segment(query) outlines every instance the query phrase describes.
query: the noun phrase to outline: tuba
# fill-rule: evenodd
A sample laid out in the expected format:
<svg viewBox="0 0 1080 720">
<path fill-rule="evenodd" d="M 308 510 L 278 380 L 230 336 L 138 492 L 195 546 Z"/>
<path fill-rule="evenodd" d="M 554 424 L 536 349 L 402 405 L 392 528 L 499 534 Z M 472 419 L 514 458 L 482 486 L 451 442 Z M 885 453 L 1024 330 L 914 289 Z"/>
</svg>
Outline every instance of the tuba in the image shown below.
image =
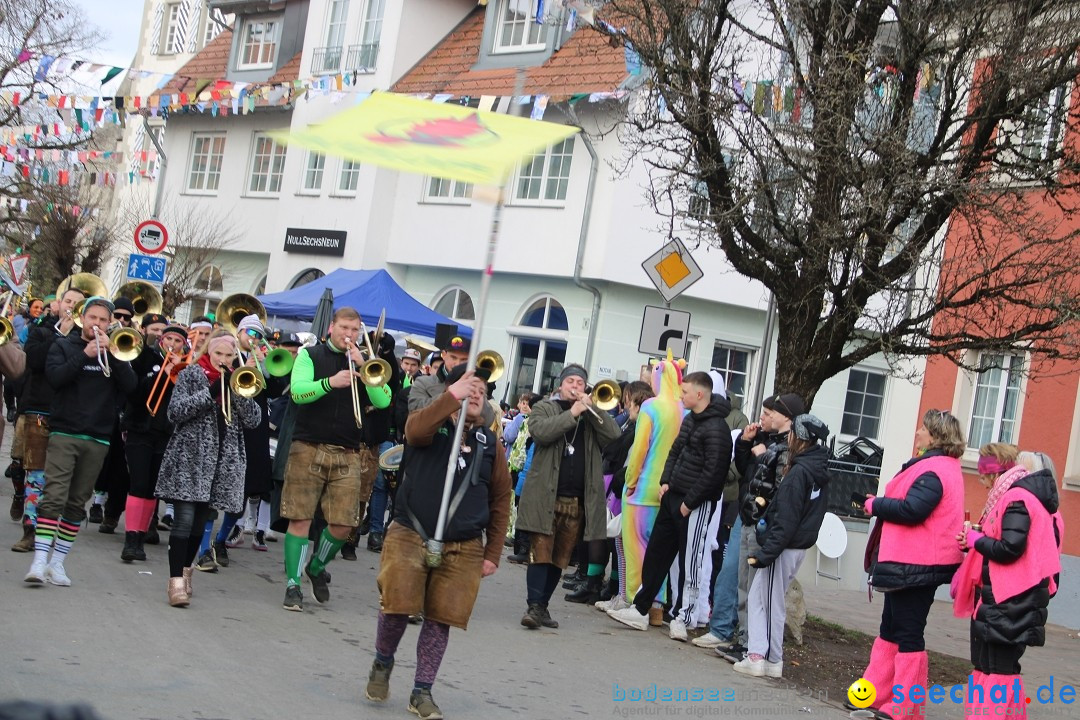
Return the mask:
<svg viewBox="0 0 1080 720">
<path fill-rule="evenodd" d="M 248 315 L 257 315 L 261 323 L 265 326 L 267 319 L 266 309 L 255 296 L 244 293 L 236 293 L 223 299 L 216 308 L 215 317 L 230 334 L 236 334 L 240 322 Z"/>
<path fill-rule="evenodd" d="M 132 322 L 136 325 L 141 324 L 142 316 L 148 313 L 160 313 L 163 307 L 163 300 L 159 291 L 151 285 L 138 281 L 122 284 L 113 297 L 113 302 L 122 297 L 126 297 L 131 301 L 134 311 Z"/>
<path fill-rule="evenodd" d="M 56 297 L 61 299 L 65 292 L 71 289 L 78 289 L 88 298 L 97 296 L 106 298 L 107 290 L 105 283 L 97 276 L 90 273 L 84 273 L 80 272 L 67 277 L 57 286 Z M 75 308 L 72 312 L 72 316 L 76 325 L 82 329 L 81 311 L 85 303 L 85 298 Z"/>
</svg>

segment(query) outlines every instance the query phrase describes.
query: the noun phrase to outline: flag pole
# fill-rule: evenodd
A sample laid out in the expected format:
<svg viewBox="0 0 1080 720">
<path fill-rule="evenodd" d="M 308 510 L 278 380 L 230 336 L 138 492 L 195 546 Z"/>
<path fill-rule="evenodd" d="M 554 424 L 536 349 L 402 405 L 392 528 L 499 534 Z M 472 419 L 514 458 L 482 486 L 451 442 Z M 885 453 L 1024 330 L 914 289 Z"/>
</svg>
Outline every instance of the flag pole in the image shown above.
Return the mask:
<svg viewBox="0 0 1080 720">
<path fill-rule="evenodd" d="M 462 399 L 461 407 L 455 426 L 455 430 L 447 465 L 439 512 L 434 537 L 426 542 L 425 562 L 430 567 L 438 567 L 442 563 L 443 537 L 448 521 L 450 499 L 459 460 L 469 398 Z M 466 368 L 474 368 L 479 350 L 478 342 L 485 318 L 487 301 L 489 294 L 504 205 L 503 199 L 506 182 L 504 177 L 500 182 L 494 203 L 488 241 L 467 364 Z M 525 68 L 517 68 L 514 92 L 511 98 L 510 116 L 520 115 L 521 104 L 514 101 L 523 95 L 525 83 Z"/>
</svg>

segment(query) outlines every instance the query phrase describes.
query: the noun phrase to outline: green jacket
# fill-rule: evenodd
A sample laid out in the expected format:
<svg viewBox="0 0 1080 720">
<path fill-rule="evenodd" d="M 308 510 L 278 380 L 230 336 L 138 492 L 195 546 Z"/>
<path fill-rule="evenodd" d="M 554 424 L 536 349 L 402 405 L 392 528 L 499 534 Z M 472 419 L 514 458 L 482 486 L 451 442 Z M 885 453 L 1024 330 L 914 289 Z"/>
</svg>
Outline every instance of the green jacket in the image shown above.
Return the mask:
<svg viewBox="0 0 1080 720">
<path fill-rule="evenodd" d="M 564 411 L 555 400 L 546 400 L 533 406 L 529 419 L 529 430 L 534 443 L 533 460 L 522 492 L 518 509 L 517 526 L 520 530 L 548 535 L 553 534 L 554 510 L 560 465 L 565 453 L 565 433 L 572 430 L 578 421 L 569 410 Z M 584 540 L 606 539 L 606 504 L 601 461 L 603 448 L 619 436 L 620 431 L 613 418 L 598 410 L 602 422 L 588 412 L 582 414 L 581 418 L 586 456 L 585 495 L 584 501 L 585 521 Z"/>
</svg>

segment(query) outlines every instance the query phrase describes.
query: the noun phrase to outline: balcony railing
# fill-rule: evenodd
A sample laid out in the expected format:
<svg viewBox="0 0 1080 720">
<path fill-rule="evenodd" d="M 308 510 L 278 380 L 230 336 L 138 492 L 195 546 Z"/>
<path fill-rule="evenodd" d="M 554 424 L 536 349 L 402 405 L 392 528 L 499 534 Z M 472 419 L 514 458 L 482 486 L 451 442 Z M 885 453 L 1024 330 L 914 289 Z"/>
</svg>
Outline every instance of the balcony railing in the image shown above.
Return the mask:
<svg viewBox="0 0 1080 720">
<path fill-rule="evenodd" d="M 369 73 L 374 72 L 377 60 L 379 49 L 379 42 L 372 43 L 353 45 L 349 47 L 346 64 L 346 71 L 355 71 L 363 73 Z"/>
<path fill-rule="evenodd" d="M 343 49 L 340 45 L 336 47 L 318 47 L 313 50 L 312 63 L 312 72 L 317 74 L 322 73 L 335 73 L 341 71 L 341 65 Z"/>
</svg>

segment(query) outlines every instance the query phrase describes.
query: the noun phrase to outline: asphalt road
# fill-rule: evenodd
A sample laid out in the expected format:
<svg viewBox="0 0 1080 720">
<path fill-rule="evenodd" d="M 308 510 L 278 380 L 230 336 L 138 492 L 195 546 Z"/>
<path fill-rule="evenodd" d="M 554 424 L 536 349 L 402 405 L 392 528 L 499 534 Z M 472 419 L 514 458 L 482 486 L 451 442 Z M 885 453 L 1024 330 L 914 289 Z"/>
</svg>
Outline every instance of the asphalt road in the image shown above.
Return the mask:
<svg viewBox="0 0 1080 720">
<path fill-rule="evenodd" d="M 306 609 L 301 615 L 281 609 L 284 585 L 280 542 L 262 554 L 246 548 L 231 551 L 232 565 L 214 575 L 196 573 L 192 605 L 185 610 L 168 607 L 166 546 L 148 547 L 149 561 L 127 565 L 119 561 L 123 535 L 102 536 L 94 525 L 81 533 L 66 565 L 73 582 L 71 588 L 27 586 L 22 580 L 32 556 L 5 550 L 19 535 L 18 526 L 5 518 L 0 525 L 0 609 L 0 647 L 5 650 L 0 677 L 0 700 L 23 699 L 90 703 L 105 720 L 185 718 L 233 720 L 302 717 L 403 718 L 412 681 L 416 627 L 410 627 L 398 652 L 389 703 L 380 707 L 362 698 L 373 653 L 378 599 L 375 583 L 379 557 L 361 548 L 359 562 L 333 561 L 332 599 L 325 607 L 315 603 L 305 585 Z M 737 676 L 726 662 L 694 647 L 669 640 L 665 628 L 643 633 L 622 627 L 594 609 L 563 603 L 560 592 L 551 607 L 560 629 L 527 631 L 518 624 L 524 608 L 524 568 L 506 563 L 484 583 L 468 632 L 454 630 L 433 694 L 448 718 L 526 717 L 533 718 L 606 717 L 841 716 L 837 698 L 830 705 L 777 681 Z M 714 701 L 633 702 L 634 690 L 653 687 L 715 692 Z M 5 513 L 11 492 L 7 484 L 0 492 Z"/>
</svg>

